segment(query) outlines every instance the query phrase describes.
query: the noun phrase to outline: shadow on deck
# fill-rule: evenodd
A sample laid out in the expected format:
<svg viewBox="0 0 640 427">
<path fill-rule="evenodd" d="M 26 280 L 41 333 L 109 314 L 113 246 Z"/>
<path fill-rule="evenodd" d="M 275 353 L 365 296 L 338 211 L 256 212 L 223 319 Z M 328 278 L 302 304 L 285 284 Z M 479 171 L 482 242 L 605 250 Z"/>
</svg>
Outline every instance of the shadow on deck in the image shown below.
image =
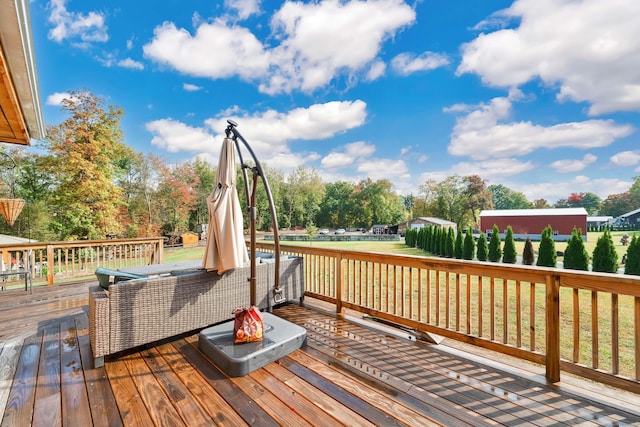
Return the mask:
<svg viewBox="0 0 640 427">
<path fill-rule="evenodd" d="M 482 426 L 492 425 L 640 425 L 640 408 L 637 397 L 624 394 L 610 396 L 572 387 L 546 384 L 542 376 L 466 356 L 460 351 L 451 351 L 445 346 L 413 341 L 337 317 L 318 308 L 289 305 L 274 310 L 275 314 L 306 328 L 308 346 L 241 378 L 228 378 L 197 349 L 197 335 L 187 335 L 157 343 L 106 360 L 105 367 L 93 369 L 87 328 L 86 299 L 89 283 L 36 289 L 32 296 L 15 291 L 0 293 L 0 346 L 0 412 L 3 426 L 36 425 L 292 425 L 412 425 Z"/>
</svg>

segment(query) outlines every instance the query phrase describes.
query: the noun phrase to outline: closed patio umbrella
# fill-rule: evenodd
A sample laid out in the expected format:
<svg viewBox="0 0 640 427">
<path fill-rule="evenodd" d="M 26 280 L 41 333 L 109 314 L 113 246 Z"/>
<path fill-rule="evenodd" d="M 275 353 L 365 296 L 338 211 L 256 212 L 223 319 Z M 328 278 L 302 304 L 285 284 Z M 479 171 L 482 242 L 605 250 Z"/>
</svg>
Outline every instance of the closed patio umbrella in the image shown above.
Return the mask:
<svg viewBox="0 0 640 427">
<path fill-rule="evenodd" d="M 243 229 L 243 216 L 236 188 L 236 151 L 234 141 L 230 138 L 225 138 L 221 147 L 219 163 L 217 168 L 215 186 L 212 192 L 207 198 L 207 203 L 209 211 L 209 227 L 207 233 L 207 243 L 203 260 L 203 268 L 210 270 L 216 270 L 220 273 L 243 266 L 249 261 Z"/>
</svg>

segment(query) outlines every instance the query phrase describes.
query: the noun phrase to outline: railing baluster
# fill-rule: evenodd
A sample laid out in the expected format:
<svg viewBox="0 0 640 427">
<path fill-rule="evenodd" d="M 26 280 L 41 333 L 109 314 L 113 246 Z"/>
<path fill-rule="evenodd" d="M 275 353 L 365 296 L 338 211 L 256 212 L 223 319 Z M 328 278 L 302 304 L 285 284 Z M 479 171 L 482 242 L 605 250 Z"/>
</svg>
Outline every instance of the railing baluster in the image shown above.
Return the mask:
<svg viewBox="0 0 640 427">
<path fill-rule="evenodd" d="M 536 298 L 535 300 L 536 284 L 534 283 L 530 283 L 529 295 L 530 305 L 530 317 L 529 321 L 530 341 L 530 349 L 532 352 L 537 350 L 536 349 Z"/>
<path fill-rule="evenodd" d="M 521 349 L 522 345 L 522 310 L 521 303 L 522 305 L 521 288 L 521 281 L 517 279 L 516 284 L 516 328 L 516 347 Z"/>
<path fill-rule="evenodd" d="M 441 271 L 437 270 L 436 269 L 436 273 L 435 296 L 435 324 L 436 326 L 440 326 L 440 292 L 441 288 L 440 283 L 441 275 Z"/>
<path fill-rule="evenodd" d="M 471 334 L 471 275 L 467 274 L 466 293 L 466 332 L 467 334 Z"/>
<path fill-rule="evenodd" d="M 495 278 L 492 276 L 490 279 L 490 290 L 489 294 L 490 304 L 490 337 L 491 341 L 495 341 L 495 326 L 496 328 L 495 321 Z"/>
<path fill-rule="evenodd" d="M 456 296 L 455 305 L 455 311 L 456 325 L 455 329 L 456 331 L 460 331 L 460 310 L 461 302 L 460 293 L 461 287 L 460 278 L 461 274 L 457 273 L 456 274 L 456 288 L 455 292 Z"/>
<path fill-rule="evenodd" d="M 618 300 L 619 294 L 613 293 L 611 297 L 611 343 L 612 373 L 616 376 L 619 372 L 619 311 Z"/>
<path fill-rule="evenodd" d="M 599 342 L 598 337 L 599 333 L 598 308 L 598 295 L 597 291 L 591 291 L 591 318 L 592 340 L 592 367 L 597 370 L 599 366 Z"/>
<path fill-rule="evenodd" d="M 508 317 L 509 300 L 508 295 L 508 279 L 503 279 L 503 344 L 509 344 L 508 329 L 509 324 Z"/>
<path fill-rule="evenodd" d="M 580 353 L 580 311 L 579 294 L 578 289 L 573 289 L 572 296 L 573 294 L 573 362 L 578 363 L 580 359 L 579 355 Z"/>
</svg>

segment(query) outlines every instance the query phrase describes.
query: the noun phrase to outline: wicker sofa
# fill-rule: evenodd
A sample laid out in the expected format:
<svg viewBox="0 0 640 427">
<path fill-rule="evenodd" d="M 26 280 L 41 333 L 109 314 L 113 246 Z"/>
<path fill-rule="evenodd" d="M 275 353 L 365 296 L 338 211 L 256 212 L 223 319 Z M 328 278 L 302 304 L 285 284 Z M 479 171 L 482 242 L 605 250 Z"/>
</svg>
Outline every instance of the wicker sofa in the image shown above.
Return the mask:
<svg viewBox="0 0 640 427">
<path fill-rule="evenodd" d="M 118 282 L 110 285 L 107 290 L 100 286 L 89 287 L 89 332 L 95 367 L 103 366 L 105 356 L 232 319 L 232 311 L 239 307 L 247 307 L 250 303 L 250 288 L 249 284 L 250 266 L 222 273 L 199 270 L 175 271 L 170 274 Z M 280 284 L 286 300 L 302 300 L 304 293 L 303 259 L 299 258 L 281 259 L 280 268 Z M 261 309 L 269 309 L 273 303 L 272 293 L 275 264 L 264 260 L 256 265 L 257 303 Z"/>
</svg>

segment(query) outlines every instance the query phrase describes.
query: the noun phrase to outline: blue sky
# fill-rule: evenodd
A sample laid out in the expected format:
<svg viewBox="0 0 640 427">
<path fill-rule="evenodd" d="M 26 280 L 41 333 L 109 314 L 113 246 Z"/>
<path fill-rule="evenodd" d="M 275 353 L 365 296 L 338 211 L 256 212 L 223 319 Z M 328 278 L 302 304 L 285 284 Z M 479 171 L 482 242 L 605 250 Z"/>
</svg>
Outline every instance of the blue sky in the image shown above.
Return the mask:
<svg viewBox="0 0 640 427">
<path fill-rule="evenodd" d="M 153 152 L 175 163 L 200 156 L 216 164 L 226 120 L 233 118 L 263 164 L 289 174 L 299 166 L 314 167 L 325 181 L 389 178 L 399 194 L 419 194 L 419 186 L 429 179 L 441 180 L 451 175 L 479 175 L 490 184 L 501 184 L 525 194 L 529 200 L 543 198 L 552 203 L 575 192 L 594 192 L 601 197 L 626 191 L 640 171 L 640 2 L 636 0 L 426 0 L 408 3 L 397 0 L 289 2 L 172 0 L 168 1 L 32 0 L 31 17 L 45 123 L 54 125 L 63 119 L 59 104 L 69 91 L 86 89 L 123 109 L 124 142 L 139 152 Z"/>
</svg>

